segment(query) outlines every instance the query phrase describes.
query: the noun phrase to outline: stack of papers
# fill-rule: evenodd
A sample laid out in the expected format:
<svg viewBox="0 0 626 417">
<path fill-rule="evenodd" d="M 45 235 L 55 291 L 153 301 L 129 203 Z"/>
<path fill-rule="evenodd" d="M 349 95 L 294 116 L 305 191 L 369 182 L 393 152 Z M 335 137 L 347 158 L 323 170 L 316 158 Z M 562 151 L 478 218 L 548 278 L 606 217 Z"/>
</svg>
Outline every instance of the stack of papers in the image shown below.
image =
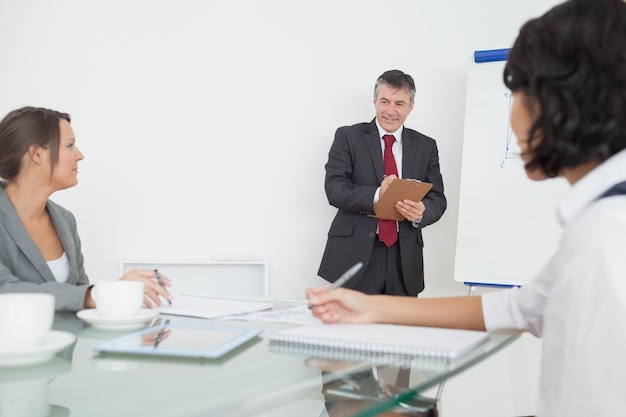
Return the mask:
<svg viewBox="0 0 626 417">
<path fill-rule="evenodd" d="M 188 295 L 177 295 L 172 302 L 172 305 L 164 305 L 158 308 L 161 314 L 165 314 L 204 318 L 211 319 L 235 315 L 246 314 L 272 308 L 272 302 L 249 301 Z"/>
</svg>

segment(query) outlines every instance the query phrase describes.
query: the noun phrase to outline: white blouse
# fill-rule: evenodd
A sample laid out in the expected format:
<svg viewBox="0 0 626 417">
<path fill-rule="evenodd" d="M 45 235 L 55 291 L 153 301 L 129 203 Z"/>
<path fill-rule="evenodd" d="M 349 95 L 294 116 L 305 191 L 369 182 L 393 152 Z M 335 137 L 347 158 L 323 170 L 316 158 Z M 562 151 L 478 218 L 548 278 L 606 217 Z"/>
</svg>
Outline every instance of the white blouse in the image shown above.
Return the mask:
<svg viewBox="0 0 626 417">
<path fill-rule="evenodd" d="M 588 174 L 575 184 L 560 203 L 558 209 L 559 220 L 564 229 L 558 250 L 532 281 L 520 288 L 486 294 L 481 297 L 486 328 L 491 332 L 513 332 L 528 331 L 543 338 L 543 353 L 538 416 L 612 416 L 623 415 L 626 408 L 626 331 L 623 323 L 626 318 L 626 195 L 597 199 L 601 194 L 615 184 L 626 180 L 626 151 L 621 151 Z"/>
<path fill-rule="evenodd" d="M 69 260 L 64 251 L 62 256 L 56 260 L 48 261 L 47 264 L 55 278 L 59 282 L 66 282 L 67 278 L 68 278 L 70 269 Z"/>
</svg>

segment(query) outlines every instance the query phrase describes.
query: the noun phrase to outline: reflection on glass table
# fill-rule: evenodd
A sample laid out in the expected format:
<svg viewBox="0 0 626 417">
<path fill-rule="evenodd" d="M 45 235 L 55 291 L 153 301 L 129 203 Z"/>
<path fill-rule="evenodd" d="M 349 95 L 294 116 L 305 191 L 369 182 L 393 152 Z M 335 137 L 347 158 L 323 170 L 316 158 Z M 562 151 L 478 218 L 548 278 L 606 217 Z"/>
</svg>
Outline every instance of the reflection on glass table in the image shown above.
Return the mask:
<svg viewBox="0 0 626 417">
<path fill-rule="evenodd" d="M 490 335 L 490 340 L 465 356 L 454 360 L 420 357 L 406 358 L 383 356 L 371 357 L 369 360 L 362 355 L 358 356 L 358 361 L 349 361 L 349 356 L 341 352 L 325 351 L 316 356 L 309 351 L 306 361 L 307 365 L 322 370 L 324 382 L 323 391 L 328 416 L 332 417 L 406 416 L 437 417 L 437 404 L 443 383 L 448 379 L 496 353 L 517 339 L 518 335 Z M 439 386 L 436 398 L 426 398 L 421 395 L 425 390 Z"/>
<path fill-rule="evenodd" d="M 325 399 L 327 415 L 331 417 L 344 417 L 353 415 L 357 412 L 364 412 L 407 391 L 410 387 L 411 368 L 402 366 L 374 365 L 363 371 L 350 374 L 324 384 L 323 392 Z M 390 408 L 382 413 L 383 416 L 406 416 L 437 417 L 437 400 L 417 395 L 404 401 L 399 401 L 397 407 Z"/>
<path fill-rule="evenodd" d="M 66 408 L 56 404 L 49 404 L 49 382 L 61 375 L 70 371 L 71 367 L 68 361 L 61 358 L 57 357 L 40 364 L 2 368 L 0 372 L 0 416 L 22 417 L 47 416 L 56 417 L 70 414 L 65 412 Z"/>
<path fill-rule="evenodd" d="M 484 345 L 454 363 L 427 363 L 414 358 L 409 361 L 383 360 L 371 361 L 301 355 L 272 351 L 267 335 L 272 331 L 292 327 L 293 323 L 215 320 L 171 317 L 171 326 L 196 323 L 248 327 L 257 326 L 263 329 L 263 333 L 220 358 L 212 360 L 193 358 L 168 358 L 118 354 L 100 354 L 93 349 L 95 345 L 124 335 L 123 331 L 96 329 L 75 316 L 57 314 L 54 329 L 71 332 L 77 336 L 77 342 L 54 359 L 67 364 L 64 372 L 51 378 L 45 375 L 37 383 L 37 393 L 47 392 L 51 415 L 65 411 L 73 417 L 145 416 L 154 417 L 195 417 L 201 415 L 213 415 L 223 417 L 325 417 L 413 415 L 423 417 L 436 415 L 436 403 L 418 396 L 427 389 L 472 366 L 512 342 L 516 337 L 494 336 Z M 154 344 L 163 328 L 165 318 L 159 317 L 154 321 L 154 332 L 146 342 Z M 1 380 L 10 390 L 19 389 L 19 379 Z M 160 343 L 166 343 L 164 331 Z"/>
</svg>

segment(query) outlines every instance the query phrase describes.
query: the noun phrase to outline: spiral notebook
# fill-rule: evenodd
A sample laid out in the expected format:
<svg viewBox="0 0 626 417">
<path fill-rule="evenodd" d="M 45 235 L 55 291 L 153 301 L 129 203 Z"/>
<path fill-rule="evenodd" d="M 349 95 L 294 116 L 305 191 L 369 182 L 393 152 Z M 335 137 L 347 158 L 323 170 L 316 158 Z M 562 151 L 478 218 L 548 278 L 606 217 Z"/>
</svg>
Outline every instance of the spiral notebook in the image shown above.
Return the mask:
<svg viewBox="0 0 626 417">
<path fill-rule="evenodd" d="M 269 351 L 273 353 L 283 354 L 306 357 L 308 359 L 318 359 L 344 363 L 349 362 L 357 364 L 361 364 L 366 363 L 377 366 L 390 366 L 409 367 L 418 360 L 420 370 L 441 370 L 449 367 L 450 359 L 421 356 L 401 355 L 390 355 L 323 348 L 312 346 L 306 346 L 280 342 L 270 341 L 269 346 Z"/>
<path fill-rule="evenodd" d="M 479 331 L 410 326 L 386 324 L 320 324 L 309 326 L 303 326 L 271 332 L 268 337 L 272 343 L 278 343 L 344 351 L 386 355 L 417 356 L 456 359 L 466 354 L 489 339 L 488 333 Z"/>
</svg>

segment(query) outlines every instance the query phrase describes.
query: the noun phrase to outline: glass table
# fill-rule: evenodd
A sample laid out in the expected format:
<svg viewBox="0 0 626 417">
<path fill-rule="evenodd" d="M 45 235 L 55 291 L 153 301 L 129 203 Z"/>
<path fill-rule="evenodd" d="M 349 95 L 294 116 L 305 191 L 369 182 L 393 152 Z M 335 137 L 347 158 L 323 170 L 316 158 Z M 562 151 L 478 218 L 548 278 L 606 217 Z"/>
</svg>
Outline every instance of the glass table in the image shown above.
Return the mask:
<svg viewBox="0 0 626 417">
<path fill-rule="evenodd" d="M 349 360 L 328 356 L 305 356 L 283 353 L 272 348 L 267 338 L 269 331 L 295 326 L 287 323 L 228 320 L 213 321 L 231 326 L 262 327 L 263 334 L 218 359 L 165 358 L 96 353 L 92 348 L 95 344 L 130 332 L 126 331 L 100 330 L 85 324 L 72 313 L 57 313 L 52 329 L 72 333 L 77 336 L 76 342 L 45 363 L 34 365 L 0 369 L 0 410 L 11 410 L 11 416 L 125 417 L 130 416 L 171 417 L 213 416 L 226 417 L 297 417 L 401 415 L 421 412 L 433 406 L 433 401 L 420 397 L 423 392 L 485 359 L 514 341 L 519 336 L 493 335 L 490 340 L 459 360 L 446 362 L 414 358 L 410 360 L 378 357 L 375 361 Z M 207 322 L 203 319 L 166 316 L 172 323 Z"/>
</svg>

